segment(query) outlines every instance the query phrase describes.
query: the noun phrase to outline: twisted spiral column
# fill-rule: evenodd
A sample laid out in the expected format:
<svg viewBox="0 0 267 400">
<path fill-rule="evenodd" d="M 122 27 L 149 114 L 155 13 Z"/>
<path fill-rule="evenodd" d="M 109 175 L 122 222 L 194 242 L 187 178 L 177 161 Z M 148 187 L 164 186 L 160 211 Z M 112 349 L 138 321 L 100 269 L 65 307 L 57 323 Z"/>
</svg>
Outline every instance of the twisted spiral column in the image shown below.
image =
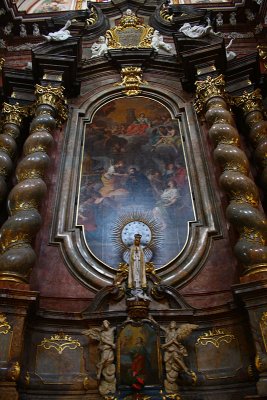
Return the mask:
<svg viewBox="0 0 267 400">
<path fill-rule="evenodd" d="M 57 87 L 36 85 L 36 89 L 35 93 L 36 97 L 35 114 L 30 127 L 30 134 L 25 142 L 23 150 L 24 156 L 18 165 L 16 171 L 16 175 L 18 182 L 11 191 L 8 198 L 9 217 L 0 230 L 0 280 L 11 280 L 19 282 L 27 282 L 32 268 L 35 262 L 36 256 L 31 244 L 41 225 L 41 218 L 38 209 L 46 192 L 46 185 L 44 181 L 44 177 L 50 160 L 47 154 L 53 142 L 52 132 L 55 128 L 58 122 L 63 122 L 66 118 L 66 108 L 63 96 L 63 87 Z"/>
<path fill-rule="evenodd" d="M 255 158 L 259 167 L 261 171 L 261 182 L 266 194 L 267 182 L 267 122 L 264 118 L 263 111 L 262 97 L 259 89 L 249 93 L 245 91 L 242 96 L 236 96 L 234 99 L 234 104 L 240 108 L 243 112 L 245 119 L 245 121 L 250 128 L 249 135 L 250 140 L 255 149 Z"/>
<path fill-rule="evenodd" d="M 3 116 L 2 123 L 2 132 L 0 135 L 0 203 L 5 199 L 7 192 L 7 187 L 6 180 L 9 175 L 13 169 L 13 164 L 12 160 L 17 151 L 17 147 L 16 140 L 20 133 L 20 129 L 22 122 L 23 118 L 28 115 L 28 108 L 17 105 L 19 104 L 11 105 L 4 102 L 2 112 Z"/>
<path fill-rule="evenodd" d="M 229 204 L 226 210 L 226 215 L 228 219 L 241 235 L 234 248 L 235 255 L 243 268 L 243 275 L 247 276 L 261 272 L 267 272 L 267 249 L 266 245 L 267 231 L 267 222 L 265 216 L 259 209 L 259 195 L 257 187 L 254 182 L 249 176 L 249 163 L 244 151 L 240 149 L 240 137 L 238 132 L 234 125 L 234 121 L 232 115 L 227 106 L 225 90 L 225 83 L 222 75 L 214 78 L 209 77 L 204 81 L 200 81 L 196 82 L 196 96 L 195 107 L 198 112 L 205 111 L 205 117 L 209 127 L 209 135 L 215 146 L 214 155 L 215 160 L 220 166 L 222 170 L 219 180 L 221 185 L 229 197 Z"/>
</svg>

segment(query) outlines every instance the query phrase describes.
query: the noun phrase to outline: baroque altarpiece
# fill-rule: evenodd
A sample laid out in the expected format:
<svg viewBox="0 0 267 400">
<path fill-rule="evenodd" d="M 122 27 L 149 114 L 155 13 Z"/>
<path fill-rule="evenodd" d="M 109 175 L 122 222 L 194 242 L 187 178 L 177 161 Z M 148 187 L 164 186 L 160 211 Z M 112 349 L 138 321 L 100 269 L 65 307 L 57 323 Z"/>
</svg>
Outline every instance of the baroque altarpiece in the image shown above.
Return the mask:
<svg viewBox="0 0 267 400">
<path fill-rule="evenodd" d="M 266 1 L 153 1 L 82 2 L 56 1 L 4 1 L 0 12 L 2 30 L 0 34 L 1 77 L 0 188 L 1 210 L 0 247 L 0 400 L 118 399 L 234 400 L 267 399 L 267 250 L 266 246 L 267 128 L 265 107 L 266 97 Z"/>
</svg>

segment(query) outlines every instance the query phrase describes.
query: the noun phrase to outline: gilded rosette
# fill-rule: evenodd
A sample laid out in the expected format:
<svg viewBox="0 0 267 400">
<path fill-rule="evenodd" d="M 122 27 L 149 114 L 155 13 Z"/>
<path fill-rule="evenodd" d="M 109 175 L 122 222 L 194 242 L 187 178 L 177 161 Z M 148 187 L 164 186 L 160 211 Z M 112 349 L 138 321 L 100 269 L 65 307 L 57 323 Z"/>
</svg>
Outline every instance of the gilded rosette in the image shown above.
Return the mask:
<svg viewBox="0 0 267 400">
<path fill-rule="evenodd" d="M 248 160 L 244 151 L 239 148 L 240 142 L 239 134 L 234 125 L 234 120 L 232 114 L 227 108 L 227 97 L 224 92 L 224 84 L 223 77 L 221 76 L 213 79 L 208 77 L 206 81 L 197 82 L 197 100 L 202 111 L 205 109 L 205 117 L 209 128 L 209 135 L 215 146 L 214 157 L 216 161 L 222 169 L 222 173 L 219 179 L 221 186 L 228 196 L 229 202 L 226 212 L 226 216 L 240 234 L 239 240 L 237 242 L 234 249 L 236 257 L 243 266 L 243 274 L 249 275 L 259 271 L 267 271 L 267 249 L 266 245 L 267 233 L 267 222 L 265 216 L 259 208 L 259 191 L 253 180 L 249 176 L 250 171 Z M 263 137 L 263 133 L 259 125 L 259 109 L 260 93 L 256 90 L 253 95 L 247 93 L 238 99 L 238 105 L 243 107 L 251 118 L 250 121 L 254 120 L 257 127 L 254 133 L 254 141 L 258 137 Z M 258 145 L 260 156 L 265 152 Z M 248 97 L 251 101 L 249 105 L 246 104 Z M 260 143 L 265 143 L 263 138 Z"/>
<path fill-rule="evenodd" d="M 31 246 L 34 239 L 41 226 L 41 217 L 38 210 L 46 193 L 47 189 L 44 179 L 50 160 L 47 153 L 53 144 L 53 139 L 51 132 L 56 128 L 57 124 L 56 120 L 59 110 L 66 109 L 65 102 L 63 95 L 63 88 L 49 86 L 45 88 L 37 84 L 36 89 L 37 102 L 36 100 L 35 114 L 30 127 L 30 134 L 24 144 L 24 156 L 19 163 L 16 170 L 16 175 L 18 182 L 11 191 L 8 198 L 8 208 L 10 216 L 0 229 L 0 250 L 1 254 L 0 259 L 0 279 L 5 280 L 28 281 L 30 273 L 36 259 L 35 253 Z M 66 112 L 59 118 L 63 121 L 66 116 Z"/>
</svg>

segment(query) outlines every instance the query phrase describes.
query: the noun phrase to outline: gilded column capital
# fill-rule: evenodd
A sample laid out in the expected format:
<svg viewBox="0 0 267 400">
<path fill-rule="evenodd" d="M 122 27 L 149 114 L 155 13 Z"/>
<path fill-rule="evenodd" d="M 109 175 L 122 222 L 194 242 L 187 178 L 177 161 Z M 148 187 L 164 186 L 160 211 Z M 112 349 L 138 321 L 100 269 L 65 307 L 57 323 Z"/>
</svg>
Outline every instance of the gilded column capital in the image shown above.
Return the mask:
<svg viewBox="0 0 267 400">
<path fill-rule="evenodd" d="M 57 122 L 59 126 L 67 119 L 68 115 L 68 110 L 66 101 L 64 97 L 64 86 L 53 87 L 50 83 L 48 86 L 42 86 L 37 83 L 35 87 L 36 103 L 36 108 L 44 105 L 49 106 L 57 112 Z M 47 108 L 42 109 L 44 110 L 40 109 L 39 108 L 38 115 L 45 114 L 52 114 Z"/>
<path fill-rule="evenodd" d="M 237 96 L 233 98 L 233 102 L 237 107 L 241 108 L 245 115 L 253 111 L 262 111 L 263 109 L 262 101 L 262 97 L 260 89 L 257 89 L 252 92 L 250 92 L 244 91 L 242 95 L 241 96 Z"/>
<path fill-rule="evenodd" d="M 59 101 L 64 101 L 64 97 L 63 93 L 65 88 L 61 86 L 55 87 L 49 84 L 48 86 L 42 86 L 38 84 L 36 84 L 35 89 L 36 100 L 36 104 L 37 106 L 45 104 L 49 105 L 54 108 L 57 108 L 57 105 Z"/>
<path fill-rule="evenodd" d="M 3 124 L 6 124 L 11 123 L 20 126 L 23 118 L 29 115 L 29 108 L 26 106 L 21 106 L 17 103 L 13 105 L 4 102 L 2 111 L 3 115 Z"/>
<path fill-rule="evenodd" d="M 214 97 L 225 97 L 225 83 L 223 75 L 222 74 L 218 76 L 213 78 L 209 75 L 206 80 L 202 81 L 197 81 L 195 82 L 196 88 L 196 96 L 194 104 L 195 108 L 198 113 L 202 112 L 205 108 L 206 104 L 208 100 Z"/>
</svg>

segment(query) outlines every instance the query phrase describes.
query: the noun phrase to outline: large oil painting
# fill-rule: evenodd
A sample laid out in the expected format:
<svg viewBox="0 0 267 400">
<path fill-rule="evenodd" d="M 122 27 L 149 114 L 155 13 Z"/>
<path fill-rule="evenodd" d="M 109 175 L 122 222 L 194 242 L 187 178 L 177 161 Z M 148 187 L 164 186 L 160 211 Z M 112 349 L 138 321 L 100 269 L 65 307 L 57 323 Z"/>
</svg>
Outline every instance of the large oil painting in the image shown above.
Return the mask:
<svg viewBox="0 0 267 400">
<path fill-rule="evenodd" d="M 152 261 L 157 268 L 167 264 L 176 257 L 185 245 L 188 237 L 189 222 L 194 220 L 194 212 L 187 169 L 183 147 L 183 136 L 177 120 L 172 119 L 171 114 L 161 103 L 145 97 L 136 97 L 130 98 L 119 98 L 103 105 L 94 115 L 85 132 L 77 224 L 83 226 L 83 230 L 88 247 L 95 257 L 111 267 L 117 268 L 120 262 L 127 262 L 128 250 L 133 242 L 134 234 L 138 233 L 142 235 L 141 241 L 146 257 L 146 261 Z"/>
<path fill-rule="evenodd" d="M 162 383 L 162 371 L 161 367 L 162 363 L 161 358 L 159 336 L 158 332 L 149 323 L 135 324 L 129 323 L 120 331 L 117 344 L 117 368 L 118 384 L 120 388 L 126 387 L 130 387 L 135 390 L 140 390 L 144 387 L 155 386 L 160 386 Z"/>
</svg>

